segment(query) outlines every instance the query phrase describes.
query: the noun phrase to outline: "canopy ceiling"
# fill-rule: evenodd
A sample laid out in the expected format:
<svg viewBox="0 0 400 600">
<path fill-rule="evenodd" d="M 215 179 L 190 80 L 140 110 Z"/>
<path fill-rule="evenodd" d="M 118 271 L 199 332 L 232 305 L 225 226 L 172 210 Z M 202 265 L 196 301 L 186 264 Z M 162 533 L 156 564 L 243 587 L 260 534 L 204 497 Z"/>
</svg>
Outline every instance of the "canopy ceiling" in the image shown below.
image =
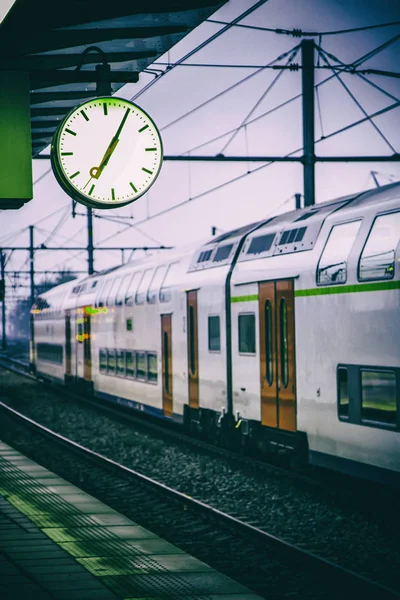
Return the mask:
<svg viewBox="0 0 400 600">
<path fill-rule="evenodd" d="M 111 80 L 112 94 L 125 84 L 138 81 L 139 74 L 224 4 L 228 0 L 154 0 L 145 6 L 134 0 L 113 0 L 107 3 L 96 0 L 70 0 L 62 4 L 54 0 L 17 0 L 0 26 L 0 70 L 27 71 L 30 76 L 30 96 L 32 139 L 32 156 L 36 155 L 51 142 L 53 134 L 59 122 L 68 111 L 85 99 L 104 94 L 98 81 L 103 78 Z M 111 68 L 109 75 L 99 73 L 99 65 L 108 64 Z M 101 51 L 87 50 L 94 45 Z"/>
</svg>

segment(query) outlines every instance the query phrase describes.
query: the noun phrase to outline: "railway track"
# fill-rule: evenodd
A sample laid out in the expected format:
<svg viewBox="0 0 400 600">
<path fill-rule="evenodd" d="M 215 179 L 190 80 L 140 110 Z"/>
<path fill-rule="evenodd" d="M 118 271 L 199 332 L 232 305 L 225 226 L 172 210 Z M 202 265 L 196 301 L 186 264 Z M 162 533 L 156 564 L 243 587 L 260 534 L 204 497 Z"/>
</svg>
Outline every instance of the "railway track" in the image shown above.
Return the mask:
<svg viewBox="0 0 400 600">
<path fill-rule="evenodd" d="M 240 455 L 234 452 L 221 448 L 213 446 L 201 440 L 189 437 L 182 433 L 175 430 L 166 430 L 159 425 L 153 422 L 136 417 L 131 411 L 126 410 L 121 413 L 120 407 L 107 403 L 103 403 L 96 399 L 94 400 L 57 387 L 57 397 L 61 393 L 63 397 L 75 400 L 82 404 L 83 399 L 86 404 L 92 405 L 107 416 L 111 415 L 112 419 L 122 423 L 125 426 L 131 424 L 138 426 L 144 431 L 151 429 L 156 431 L 157 434 L 174 442 L 178 441 L 185 447 L 192 446 L 197 451 L 202 452 L 209 456 L 216 455 L 232 461 L 236 467 L 238 463 L 245 465 L 247 470 L 258 473 L 261 469 L 272 474 L 276 477 L 285 478 L 304 489 L 326 490 L 326 481 L 290 472 L 265 462 L 257 461 L 250 457 Z M 354 564 L 346 560 L 338 560 L 338 556 L 337 551 L 332 553 L 328 544 L 314 533 L 313 523 L 310 523 L 313 533 L 312 535 L 308 535 L 305 540 L 300 537 L 295 535 L 286 528 L 282 539 L 276 535 L 271 535 L 271 528 L 269 523 L 258 514 L 253 514 L 252 510 L 254 506 L 254 502 L 240 503 L 240 507 L 236 505 L 234 501 L 229 502 L 226 504 L 222 503 L 223 510 L 218 510 L 221 506 L 215 503 L 215 494 L 213 499 L 211 494 L 198 493 L 197 488 L 195 492 L 189 492 L 197 496 L 197 500 L 192 501 L 199 502 L 201 506 L 209 506 L 211 511 L 208 515 L 215 511 L 215 515 L 220 514 L 226 516 L 220 518 L 232 519 L 232 523 L 237 523 L 237 528 L 250 526 L 250 529 L 246 529 L 246 536 L 250 536 L 250 531 L 253 531 L 252 535 L 260 538 L 253 541 L 257 544 L 262 544 L 262 534 L 270 535 L 270 541 L 267 547 L 271 547 L 273 539 L 281 540 L 282 543 L 288 545 L 288 547 L 301 549 L 305 556 L 315 556 L 315 560 L 322 560 L 321 564 L 342 565 Z M 332 497 L 340 503 L 347 505 L 353 503 L 356 510 L 363 509 L 367 514 L 370 509 L 368 494 L 364 494 L 364 488 L 356 486 L 357 493 L 353 495 L 352 490 L 348 489 L 346 497 L 342 497 L 336 498 L 336 493 L 333 489 Z M 28 373 L 29 367 L 25 362 L 7 357 L 1 357 L 0 362 L 1 365 L 17 373 L 29 377 L 35 381 L 37 380 Z M 370 572 L 364 568 L 359 570 L 359 565 L 355 564 L 356 568 L 354 571 L 348 571 L 358 577 L 360 572 L 363 576 L 361 580 L 369 580 L 368 576 Z M 394 594 L 388 597 L 400 597 L 394 589 L 390 591 L 383 585 L 378 584 L 379 595 L 374 597 L 382 597 L 381 591 Z M 381 505 L 390 506 L 391 501 L 383 498 L 376 505 Z M 381 583 L 385 584 L 389 579 L 376 577 Z M 396 587 L 397 591 L 397 584 L 392 585 L 393 581 L 393 576 L 390 580 L 390 587 Z M 43 389 L 54 389 L 54 386 L 47 386 Z M 251 588 L 249 581 L 242 581 Z M 185 549 L 193 554 L 191 547 Z M 182 497 L 188 499 L 187 495 L 183 494 Z M 154 520 L 150 520 L 150 528 L 153 521 Z M 234 540 L 232 542 L 233 548 L 235 545 Z M 139 515 L 133 520 L 138 520 Z M 349 482 L 350 486 L 355 482 Z M 296 528 L 294 523 L 292 530 Z M 327 494 L 332 494 L 329 490 Z M 289 521 L 288 525 L 293 525 Z M 115 498 L 117 502 L 120 500 Z M 339 567 L 339 571 L 343 567 Z M 218 567 L 218 570 L 223 570 Z"/>
<path fill-rule="evenodd" d="M 168 538 L 173 544 L 189 546 L 191 553 L 195 554 L 196 547 L 212 544 L 214 558 L 222 557 L 214 566 L 223 572 L 227 570 L 227 564 L 234 562 L 234 577 L 258 593 L 269 598 L 275 597 L 271 590 L 272 584 L 276 589 L 276 597 L 305 598 L 349 598 L 359 597 L 378 598 L 400 598 L 398 593 L 296 546 L 259 528 L 178 491 L 78 444 L 50 430 L 1 402 L 2 422 L 8 421 L 13 423 L 13 430 L 29 431 L 29 444 L 38 447 L 52 465 L 44 465 L 54 471 L 57 464 L 63 464 L 61 476 L 65 476 L 66 470 L 69 480 L 74 472 L 82 488 L 93 494 L 93 485 L 99 498 L 131 518 L 133 509 L 135 521 L 143 525 L 162 529 L 154 532 Z M 250 582 L 248 578 L 249 556 L 253 565 Z M 244 572 L 239 566 L 243 561 L 246 565 Z M 121 501 L 121 497 L 129 498 L 129 502 Z"/>
</svg>

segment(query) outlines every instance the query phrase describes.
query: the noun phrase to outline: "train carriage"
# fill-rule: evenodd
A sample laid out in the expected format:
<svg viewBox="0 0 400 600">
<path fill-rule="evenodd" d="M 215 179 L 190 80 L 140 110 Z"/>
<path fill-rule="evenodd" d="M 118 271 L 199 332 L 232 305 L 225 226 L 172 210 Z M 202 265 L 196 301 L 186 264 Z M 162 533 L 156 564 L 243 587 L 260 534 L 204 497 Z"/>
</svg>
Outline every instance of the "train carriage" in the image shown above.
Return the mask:
<svg viewBox="0 0 400 600">
<path fill-rule="evenodd" d="M 184 249 L 168 251 L 62 286 L 42 295 L 33 315 L 37 371 L 42 375 L 83 384 L 97 396 L 182 423 L 188 429 L 209 438 L 268 452 L 285 450 L 312 463 L 376 478 L 400 480 L 400 184 L 391 185 L 265 219 Z M 62 345 L 62 362 L 44 360 L 44 344 L 55 344 Z M 54 311 L 42 307 L 54 303 Z"/>
</svg>

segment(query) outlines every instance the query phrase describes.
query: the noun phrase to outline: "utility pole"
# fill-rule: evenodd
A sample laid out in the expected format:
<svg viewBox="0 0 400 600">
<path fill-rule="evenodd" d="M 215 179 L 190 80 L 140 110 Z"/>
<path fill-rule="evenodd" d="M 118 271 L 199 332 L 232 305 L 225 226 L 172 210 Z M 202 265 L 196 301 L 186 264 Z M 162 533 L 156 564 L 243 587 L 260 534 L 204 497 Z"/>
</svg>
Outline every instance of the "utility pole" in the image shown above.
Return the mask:
<svg viewBox="0 0 400 600">
<path fill-rule="evenodd" d="M 2 302 L 2 348 L 4 351 L 7 347 L 6 332 L 6 312 L 5 297 L 6 293 L 5 276 L 5 261 L 6 257 L 5 253 L 1 250 L 0 251 L 1 275 L 1 287 L 0 291 Z"/>
<path fill-rule="evenodd" d="M 35 274 L 34 267 L 34 225 L 29 226 L 30 234 L 29 254 L 30 270 L 30 299 L 31 307 L 33 306 L 35 299 L 35 283 L 34 278 Z"/>
<path fill-rule="evenodd" d="M 93 216 L 91 208 L 87 208 L 87 217 L 88 239 L 88 243 L 87 247 L 88 255 L 88 274 L 91 275 L 94 273 L 94 258 L 93 235 Z"/>
<path fill-rule="evenodd" d="M 295 206 L 296 210 L 301 208 L 301 194 L 299 193 L 295 193 Z"/>
<path fill-rule="evenodd" d="M 303 144 L 304 202 L 304 207 L 315 205 L 315 165 L 314 142 L 315 138 L 314 129 L 314 40 L 304 40 L 301 42 L 302 62 L 302 98 L 303 120 Z"/>
</svg>

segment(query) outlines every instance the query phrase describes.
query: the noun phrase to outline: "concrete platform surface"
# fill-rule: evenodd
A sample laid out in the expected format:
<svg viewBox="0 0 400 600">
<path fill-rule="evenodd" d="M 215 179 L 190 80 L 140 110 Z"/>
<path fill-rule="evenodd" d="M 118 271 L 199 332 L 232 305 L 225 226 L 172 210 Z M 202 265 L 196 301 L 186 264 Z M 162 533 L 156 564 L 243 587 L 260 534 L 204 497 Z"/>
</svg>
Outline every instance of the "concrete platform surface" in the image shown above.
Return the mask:
<svg viewBox="0 0 400 600">
<path fill-rule="evenodd" d="M 263 600 L 242 585 L 220 573 L 117 512 L 21 454 L 0 440 L 0 599 L 6 600 L 183 600 Z"/>
</svg>

